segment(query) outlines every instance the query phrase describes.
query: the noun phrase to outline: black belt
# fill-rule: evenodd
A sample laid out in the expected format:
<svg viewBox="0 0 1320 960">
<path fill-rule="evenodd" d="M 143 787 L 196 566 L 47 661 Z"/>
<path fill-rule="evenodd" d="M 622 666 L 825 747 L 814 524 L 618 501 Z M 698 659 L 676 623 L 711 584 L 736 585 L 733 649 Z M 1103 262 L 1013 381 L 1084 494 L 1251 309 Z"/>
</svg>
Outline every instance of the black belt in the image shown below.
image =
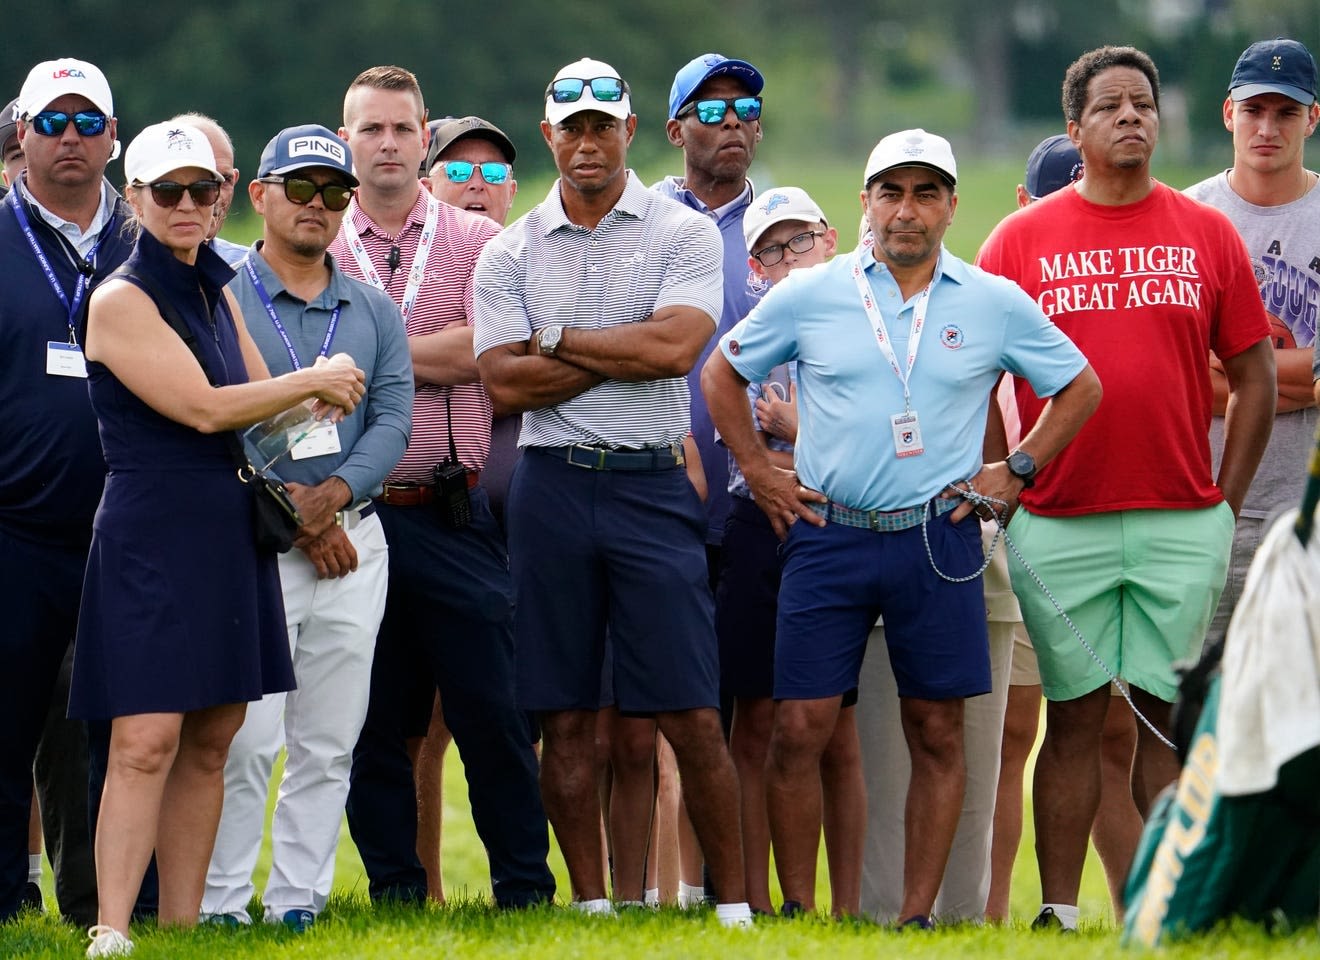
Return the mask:
<svg viewBox="0 0 1320 960">
<path fill-rule="evenodd" d="M 684 465 L 685 460 L 681 443 L 667 446 L 647 448 L 638 450 L 616 449 L 583 445 L 575 445 L 559 447 L 536 447 L 530 448 L 564 460 L 569 464 L 591 470 L 640 471 L 654 471 L 670 469 Z"/>
</svg>

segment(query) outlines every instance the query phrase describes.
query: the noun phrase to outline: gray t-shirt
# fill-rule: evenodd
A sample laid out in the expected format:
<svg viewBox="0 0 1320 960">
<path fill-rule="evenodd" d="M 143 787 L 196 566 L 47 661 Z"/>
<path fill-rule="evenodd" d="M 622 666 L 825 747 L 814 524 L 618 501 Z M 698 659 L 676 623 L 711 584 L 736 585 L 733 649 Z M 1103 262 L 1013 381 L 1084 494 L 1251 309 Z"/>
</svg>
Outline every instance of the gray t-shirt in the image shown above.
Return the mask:
<svg viewBox="0 0 1320 960">
<path fill-rule="evenodd" d="M 1320 187 L 1314 188 L 1297 201 L 1267 208 L 1246 202 L 1230 188 L 1226 171 L 1188 188 L 1184 193 L 1225 213 L 1242 236 L 1250 254 L 1266 310 L 1270 317 L 1275 348 L 1315 346 L 1318 318 L 1320 314 Z M 1269 444 L 1240 511 L 1243 516 L 1264 519 L 1280 508 L 1295 506 L 1300 499 L 1317 421 L 1317 409 L 1313 407 L 1276 416 Z M 1223 452 L 1224 418 L 1213 417 L 1210 434 L 1213 465 L 1216 475 Z"/>
</svg>

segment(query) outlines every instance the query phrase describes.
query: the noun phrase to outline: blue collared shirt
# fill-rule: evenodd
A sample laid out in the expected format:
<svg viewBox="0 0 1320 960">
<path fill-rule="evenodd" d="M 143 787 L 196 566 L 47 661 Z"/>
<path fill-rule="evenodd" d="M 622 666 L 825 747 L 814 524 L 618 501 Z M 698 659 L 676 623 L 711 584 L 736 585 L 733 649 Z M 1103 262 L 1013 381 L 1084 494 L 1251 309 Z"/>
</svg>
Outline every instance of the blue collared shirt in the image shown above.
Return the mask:
<svg viewBox="0 0 1320 960">
<path fill-rule="evenodd" d="M 259 240 L 248 254 L 304 368 L 313 364 L 319 353 L 335 306 L 342 307 L 330 354 L 347 353 L 366 374 L 367 394 L 353 412 L 337 424 L 341 452 L 295 460 L 285 454 L 273 468 L 283 480 L 313 485 L 337 475 L 350 487 L 353 503 L 379 493 L 383 479 L 403 455 L 410 434 L 413 393 L 413 368 L 399 309 L 386 294 L 343 274 L 329 254 L 325 255 L 332 274 L 328 285 L 310 304 L 290 294 L 259 253 Z M 236 296 L 246 324 L 273 377 L 294 369 L 283 339 L 279 335 L 244 268 L 227 287 Z"/>
</svg>

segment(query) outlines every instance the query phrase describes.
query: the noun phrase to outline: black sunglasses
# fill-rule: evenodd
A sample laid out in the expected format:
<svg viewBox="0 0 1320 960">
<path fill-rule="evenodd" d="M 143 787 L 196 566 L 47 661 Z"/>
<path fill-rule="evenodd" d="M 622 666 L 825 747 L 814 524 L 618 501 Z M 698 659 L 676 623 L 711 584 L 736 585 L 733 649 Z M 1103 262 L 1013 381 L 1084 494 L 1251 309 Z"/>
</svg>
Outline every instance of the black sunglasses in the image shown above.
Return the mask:
<svg viewBox="0 0 1320 960">
<path fill-rule="evenodd" d="M 172 181 L 157 181 L 146 185 L 150 191 L 154 202 L 159 206 L 165 208 L 173 208 L 180 203 L 185 192 L 189 194 L 195 206 L 200 207 L 210 206 L 216 203 L 219 197 L 221 181 L 212 179 L 202 179 L 187 185 Z"/>
<path fill-rule="evenodd" d="M 260 183 L 283 184 L 285 197 L 291 202 L 300 205 L 308 204 L 320 193 L 325 209 L 332 212 L 340 212 L 347 208 L 354 194 L 354 189 L 341 183 L 331 182 L 319 185 L 309 179 L 294 177 L 284 177 L 273 176 L 258 179 Z"/>
<path fill-rule="evenodd" d="M 764 267 L 772 266 L 783 260 L 786 248 L 797 254 L 803 254 L 809 251 L 814 247 L 817 237 L 825 236 L 824 231 L 808 231 L 793 236 L 786 243 L 770 245 L 752 254 Z"/>
<path fill-rule="evenodd" d="M 700 123 L 710 125 L 722 123 L 728 109 L 732 108 L 740 121 L 748 122 L 760 119 L 763 99 L 759 96 L 744 96 L 744 97 L 721 99 L 702 99 L 691 102 L 678 111 L 675 116 L 678 120 L 689 114 L 695 112 Z"/>
<path fill-rule="evenodd" d="M 40 135 L 50 137 L 62 135 L 71 121 L 79 135 L 85 137 L 99 136 L 106 130 L 108 119 L 105 114 L 98 111 L 81 111 L 72 114 L 58 111 L 41 111 L 30 118 L 31 127 Z"/>
</svg>

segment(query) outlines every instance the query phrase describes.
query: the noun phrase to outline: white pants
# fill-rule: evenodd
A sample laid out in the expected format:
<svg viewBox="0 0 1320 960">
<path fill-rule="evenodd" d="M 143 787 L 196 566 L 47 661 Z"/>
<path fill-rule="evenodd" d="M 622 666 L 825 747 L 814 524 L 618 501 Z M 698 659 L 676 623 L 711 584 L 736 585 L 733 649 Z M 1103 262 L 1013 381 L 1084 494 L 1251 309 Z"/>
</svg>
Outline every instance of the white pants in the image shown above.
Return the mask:
<svg viewBox="0 0 1320 960">
<path fill-rule="evenodd" d="M 272 867 L 263 898 L 267 920 L 279 920 L 288 909 L 322 910 L 332 885 L 335 857 L 348 789 L 352 752 L 366 714 L 375 639 L 385 606 L 389 554 L 379 517 L 362 518 L 348 533 L 358 555 L 358 570 L 340 579 L 318 579 L 312 563 L 297 548 L 279 557 L 280 574 L 297 690 L 271 695 L 248 705 L 245 721 L 232 743 L 226 768 L 224 804 L 202 904 L 202 915 L 227 914 L 247 923 L 246 907 L 254 892 L 252 874 L 259 854 L 271 771 L 281 743 L 288 749 L 272 825 Z"/>
<path fill-rule="evenodd" d="M 910 775 L 910 758 L 900 719 L 899 700 L 882 627 L 878 624 L 871 632 L 861 674 L 857 712 L 868 815 L 863 855 L 861 911 L 884 923 L 896 919 L 902 904 L 905 837 L 905 807 Z M 943 922 L 982 919 L 989 892 L 992 827 L 1000 764 L 1000 754 L 1015 623 L 991 621 L 988 625 L 992 681 L 992 692 L 965 700 L 964 745 L 967 773 L 966 790 L 960 819 L 934 912 Z"/>
</svg>

